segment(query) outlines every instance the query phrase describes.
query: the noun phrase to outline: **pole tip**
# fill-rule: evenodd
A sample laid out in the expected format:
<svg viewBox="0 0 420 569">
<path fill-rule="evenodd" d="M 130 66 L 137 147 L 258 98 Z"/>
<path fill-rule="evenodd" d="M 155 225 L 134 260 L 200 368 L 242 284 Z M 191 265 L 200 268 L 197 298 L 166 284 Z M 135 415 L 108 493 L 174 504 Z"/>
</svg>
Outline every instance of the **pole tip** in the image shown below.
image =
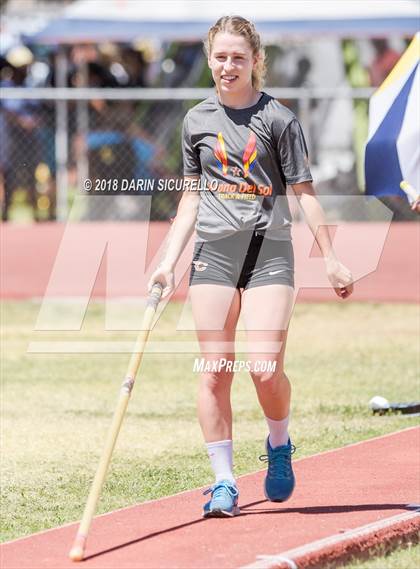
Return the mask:
<svg viewBox="0 0 420 569">
<path fill-rule="evenodd" d="M 80 546 L 74 546 L 71 550 L 69 554 L 69 558 L 73 561 L 75 562 L 79 562 L 83 560 L 84 554 L 83 548 Z"/>
<path fill-rule="evenodd" d="M 79 562 L 83 560 L 84 556 L 85 547 L 86 541 L 86 536 L 83 534 L 77 534 L 73 544 L 73 546 L 69 554 L 70 559 L 75 562 Z"/>
</svg>

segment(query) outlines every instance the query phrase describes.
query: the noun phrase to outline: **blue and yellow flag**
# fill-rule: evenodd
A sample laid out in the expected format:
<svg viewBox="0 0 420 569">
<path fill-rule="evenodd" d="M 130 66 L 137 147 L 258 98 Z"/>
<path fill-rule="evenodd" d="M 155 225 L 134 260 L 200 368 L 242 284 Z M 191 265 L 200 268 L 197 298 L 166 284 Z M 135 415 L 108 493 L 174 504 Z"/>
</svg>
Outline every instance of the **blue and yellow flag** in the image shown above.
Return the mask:
<svg viewBox="0 0 420 569">
<path fill-rule="evenodd" d="M 400 188 L 400 184 L 404 180 L 410 184 L 415 190 L 420 191 L 420 93 L 419 85 L 420 79 L 419 67 L 420 51 L 420 32 L 418 32 L 402 56 L 386 79 L 370 99 L 369 110 L 369 133 L 365 156 L 366 193 L 375 196 L 395 195 L 406 197 Z"/>
</svg>

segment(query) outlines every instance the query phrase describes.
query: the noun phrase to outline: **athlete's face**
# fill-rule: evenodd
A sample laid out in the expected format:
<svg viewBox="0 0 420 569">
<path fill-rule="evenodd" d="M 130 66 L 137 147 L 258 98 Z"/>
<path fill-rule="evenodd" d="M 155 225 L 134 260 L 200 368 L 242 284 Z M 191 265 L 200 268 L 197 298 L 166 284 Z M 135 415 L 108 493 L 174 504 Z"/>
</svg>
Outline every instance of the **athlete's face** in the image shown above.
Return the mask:
<svg viewBox="0 0 420 569">
<path fill-rule="evenodd" d="M 219 32 L 214 38 L 211 52 L 208 59 L 208 63 L 218 90 L 226 92 L 233 92 L 241 90 L 252 85 L 252 73 L 256 60 L 248 41 L 242 36 L 224 32 Z"/>
</svg>

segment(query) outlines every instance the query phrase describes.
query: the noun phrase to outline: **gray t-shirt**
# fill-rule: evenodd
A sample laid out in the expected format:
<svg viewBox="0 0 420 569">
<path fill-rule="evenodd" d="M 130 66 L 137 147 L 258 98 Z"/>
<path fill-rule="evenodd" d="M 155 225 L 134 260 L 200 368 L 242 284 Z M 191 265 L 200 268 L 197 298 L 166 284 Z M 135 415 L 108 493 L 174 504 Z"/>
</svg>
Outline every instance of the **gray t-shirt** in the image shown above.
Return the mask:
<svg viewBox="0 0 420 569">
<path fill-rule="evenodd" d="M 290 240 L 291 216 L 286 195 L 286 185 L 312 180 L 308 162 L 307 148 L 301 126 L 292 112 L 268 94 L 264 93 L 255 105 L 244 109 L 232 109 L 221 104 L 215 94 L 197 105 L 188 112 L 184 119 L 182 143 L 185 176 L 200 176 L 202 190 L 196 226 L 197 240 L 202 241 L 217 239 L 241 230 L 253 230 L 265 232 L 266 237 L 279 240 Z"/>
</svg>

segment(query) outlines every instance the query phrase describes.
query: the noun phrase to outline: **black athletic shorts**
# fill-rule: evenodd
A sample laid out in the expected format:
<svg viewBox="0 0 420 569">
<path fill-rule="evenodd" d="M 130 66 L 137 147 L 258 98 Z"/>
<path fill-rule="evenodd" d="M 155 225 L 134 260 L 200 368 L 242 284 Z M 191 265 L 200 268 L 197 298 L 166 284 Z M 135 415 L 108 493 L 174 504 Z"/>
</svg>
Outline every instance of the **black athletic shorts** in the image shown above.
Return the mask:
<svg viewBox="0 0 420 569">
<path fill-rule="evenodd" d="M 190 275 L 190 285 L 201 284 L 216 284 L 245 289 L 272 284 L 281 284 L 294 287 L 294 260 L 293 249 L 291 241 L 281 241 L 268 239 L 254 231 L 239 231 L 229 236 L 215 240 L 195 243 Z"/>
</svg>

